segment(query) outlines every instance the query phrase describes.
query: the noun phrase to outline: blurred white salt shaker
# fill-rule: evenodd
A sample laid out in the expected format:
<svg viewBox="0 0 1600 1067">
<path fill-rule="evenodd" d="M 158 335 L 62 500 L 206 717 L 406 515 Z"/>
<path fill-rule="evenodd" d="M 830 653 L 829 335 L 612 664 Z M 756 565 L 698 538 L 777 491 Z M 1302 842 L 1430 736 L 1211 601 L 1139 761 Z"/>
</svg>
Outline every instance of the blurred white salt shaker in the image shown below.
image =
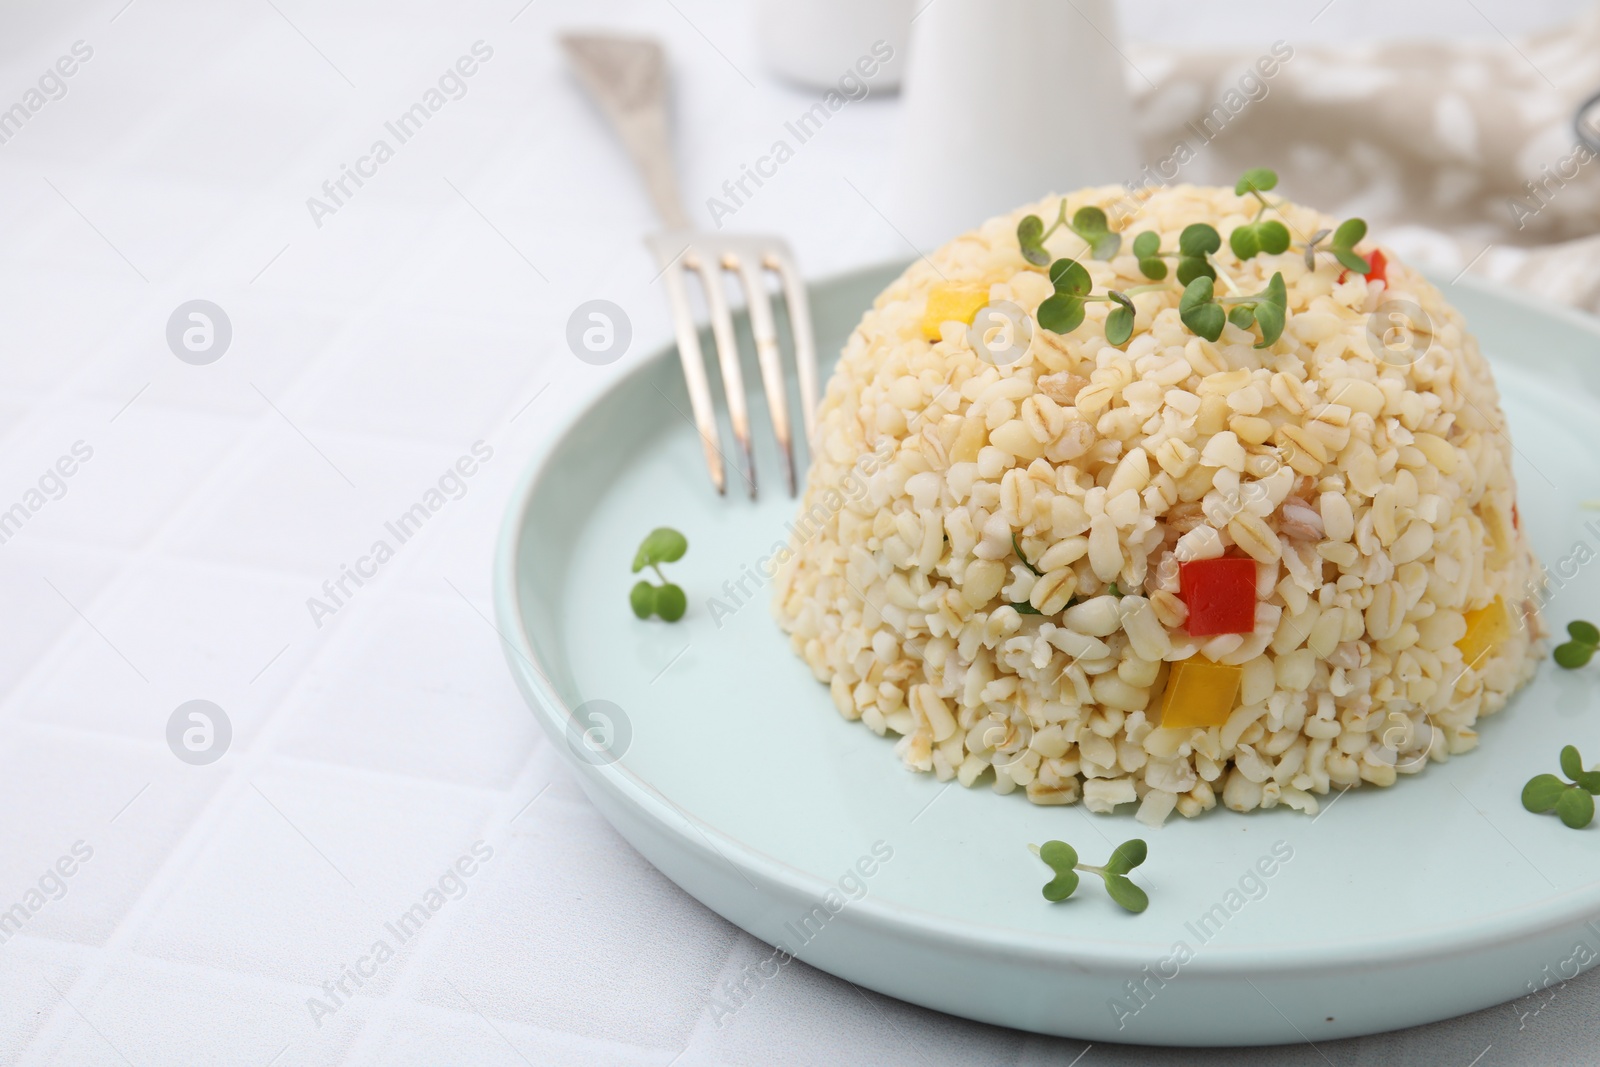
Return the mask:
<svg viewBox="0 0 1600 1067">
<path fill-rule="evenodd" d="M 756 15 L 758 40 L 764 60 L 774 72 L 787 79 L 815 89 L 833 88 L 842 76 L 860 77 L 866 68 L 874 68 L 869 80 L 872 89 L 894 89 L 900 84 L 914 0 L 759 0 Z"/>
<path fill-rule="evenodd" d="M 992 217 L 1053 192 L 1134 179 L 1138 165 L 1130 99 L 1112 0 L 933 0 L 913 21 L 903 95 L 904 110 L 889 214 L 910 240 L 926 251 Z"/>
</svg>

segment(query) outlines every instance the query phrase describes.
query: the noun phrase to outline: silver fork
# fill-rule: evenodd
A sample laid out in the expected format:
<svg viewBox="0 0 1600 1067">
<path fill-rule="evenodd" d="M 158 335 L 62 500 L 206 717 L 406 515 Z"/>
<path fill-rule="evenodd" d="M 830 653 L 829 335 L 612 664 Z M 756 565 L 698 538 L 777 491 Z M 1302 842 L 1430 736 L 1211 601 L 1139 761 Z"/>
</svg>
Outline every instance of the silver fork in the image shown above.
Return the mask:
<svg viewBox="0 0 1600 1067">
<path fill-rule="evenodd" d="M 666 229 L 645 239 L 660 269 L 672 311 L 676 339 L 696 425 L 713 483 L 719 493 L 726 493 L 726 479 L 713 402 L 696 324 L 684 281 L 685 270 L 698 274 L 705 298 L 731 425 L 741 451 L 752 500 L 757 491 L 748 412 L 732 316 L 720 272 L 734 273 L 742 285 L 765 394 L 783 461 L 790 496 L 796 495 L 797 480 L 780 347 L 764 272 L 777 274 L 788 307 L 806 441 L 812 441 L 817 393 L 816 353 L 806 294 L 788 244 L 777 236 L 727 236 L 693 229 L 683 208 L 672 165 L 666 113 L 667 79 L 663 49 L 653 39 L 605 35 L 568 35 L 561 42 L 582 83 L 608 117 L 638 169 Z"/>
</svg>

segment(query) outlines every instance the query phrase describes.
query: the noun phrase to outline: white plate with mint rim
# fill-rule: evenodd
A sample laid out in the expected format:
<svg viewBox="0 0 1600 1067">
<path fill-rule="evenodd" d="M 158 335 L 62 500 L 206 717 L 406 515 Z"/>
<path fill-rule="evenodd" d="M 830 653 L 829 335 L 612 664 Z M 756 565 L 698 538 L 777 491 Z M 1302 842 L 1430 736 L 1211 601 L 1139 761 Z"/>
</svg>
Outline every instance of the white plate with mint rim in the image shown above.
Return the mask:
<svg viewBox="0 0 1600 1067">
<path fill-rule="evenodd" d="M 1600 758 L 1600 677 L 1545 665 L 1505 710 L 1480 723 L 1480 748 L 1384 788 L 1339 795 L 1314 818 L 1284 808 L 1242 815 L 1219 808 L 1151 831 L 1126 815 L 1096 816 L 1079 807 L 1047 807 L 905 771 L 887 739 L 843 718 L 772 620 L 758 565 L 787 535 L 797 504 L 782 493 L 771 432 L 756 413 L 757 468 L 767 475 L 760 502 L 749 502 L 734 471 L 726 500 L 709 485 L 673 348 L 665 349 L 585 396 L 531 461 L 505 517 L 495 568 L 496 608 L 512 671 L 540 722 L 578 770 L 585 793 L 627 840 L 688 893 L 754 936 L 834 975 L 903 1000 L 989 1023 L 1090 1040 L 1179 1045 L 1296 1043 L 1364 1034 L 1435 1021 L 1519 997 L 1600 958 L 1600 822 L 1580 832 L 1522 809 L 1519 790 L 1532 775 L 1553 771 L 1565 743 Z M 1481 283 L 1444 286 L 1490 355 L 1515 440 L 1521 517 L 1554 581 L 1546 612 L 1553 629 L 1600 612 L 1600 568 L 1580 565 L 1600 551 L 1600 516 L 1579 503 L 1600 497 L 1591 428 L 1600 424 L 1600 322 L 1542 308 Z M 1149 859 L 1133 873 L 1151 901 L 1138 916 L 1119 909 L 1090 874 L 1070 900 L 1052 906 L 1040 893 L 1051 874 L 1026 845 L 1062 838 L 1093 864 L 1134 836 L 1149 841 Z M 630 564 L 642 536 L 663 524 L 687 534 L 688 554 L 665 569 L 690 600 L 678 623 L 637 620 L 629 609 Z M 898 267 L 859 271 L 810 288 L 820 351 L 830 358 Z"/>
</svg>

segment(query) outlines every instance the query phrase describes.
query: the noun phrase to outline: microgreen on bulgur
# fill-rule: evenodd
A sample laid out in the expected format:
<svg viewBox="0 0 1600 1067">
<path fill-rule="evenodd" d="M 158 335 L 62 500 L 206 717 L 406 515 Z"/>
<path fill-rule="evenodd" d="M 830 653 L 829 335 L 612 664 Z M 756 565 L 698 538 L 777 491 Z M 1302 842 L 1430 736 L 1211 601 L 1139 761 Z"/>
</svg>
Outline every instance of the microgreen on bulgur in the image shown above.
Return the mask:
<svg viewBox="0 0 1600 1067">
<path fill-rule="evenodd" d="M 1109 222 L 1103 210 L 1097 207 L 1087 206 L 1079 209 L 1069 222 L 1066 217 L 1066 199 L 1062 198 L 1056 219 L 1047 229 L 1039 216 L 1029 214 L 1020 221 L 1016 231 L 1020 248 L 1025 259 L 1037 266 L 1045 266 L 1051 263 L 1051 256 L 1042 245 L 1056 230 L 1064 226 L 1083 240 L 1093 259 L 1108 260 L 1117 255 L 1121 245 L 1121 236 L 1110 229 Z"/>
<path fill-rule="evenodd" d="M 1016 227 L 1021 254 L 1031 265 L 1047 268 L 1054 291 L 1038 308 L 1037 320 L 1045 329 L 1064 335 L 1083 323 L 1088 302 L 1110 302 L 1117 305 L 1105 318 L 1104 331 L 1107 342 L 1121 348 L 1132 338 L 1137 315 L 1131 296 L 1139 292 L 1171 290 L 1166 259 L 1175 260 L 1174 278 L 1182 291 L 1180 313 L 1185 326 L 1195 334 L 1215 343 L 1227 322 L 1242 330 L 1261 327 L 1260 349 L 1273 345 L 1282 335 L 1286 320 L 1287 294 L 1281 272 L 1275 272 L 1266 290 L 1255 295 L 1239 293 L 1231 280 L 1224 275 L 1231 294 L 1218 300 L 1213 291 L 1219 268 L 1214 258 L 1224 240 L 1214 225 L 1191 223 L 1181 232 L 1176 251 L 1162 251 L 1160 235 L 1152 231 L 1140 232 L 1130 246 L 1142 274 L 1157 284 L 1093 294 L 1093 278 L 1081 263 L 1071 258 L 1052 259 L 1044 243 L 1057 230 L 1064 226 L 1084 240 L 1092 259 L 1113 259 L 1121 249 L 1121 236 L 1113 231 L 1102 208 L 1083 206 L 1068 221 L 1063 198 L 1055 221 L 1047 229 L 1038 215 L 1026 215 Z M 1281 255 L 1294 247 L 1290 227 L 1280 219 L 1264 217 L 1268 211 L 1280 211 L 1281 206 L 1264 195 L 1277 186 L 1278 176 L 1268 168 L 1250 168 L 1236 182 L 1235 193 L 1259 201 L 1254 217 L 1231 230 L 1226 244 L 1240 263 L 1262 254 Z M 1368 231 L 1364 219 L 1349 218 L 1331 230 L 1320 230 L 1301 245 L 1309 272 L 1316 270 L 1318 252 L 1326 251 L 1346 270 L 1365 275 L 1373 270 L 1370 262 L 1353 250 Z"/>
</svg>

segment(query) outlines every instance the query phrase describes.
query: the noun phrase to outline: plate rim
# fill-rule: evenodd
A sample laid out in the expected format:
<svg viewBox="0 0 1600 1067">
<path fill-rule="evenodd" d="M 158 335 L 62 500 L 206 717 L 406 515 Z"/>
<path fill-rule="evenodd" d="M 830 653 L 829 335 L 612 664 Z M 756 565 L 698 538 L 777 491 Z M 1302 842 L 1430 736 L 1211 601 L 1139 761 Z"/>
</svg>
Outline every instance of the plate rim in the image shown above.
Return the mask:
<svg viewBox="0 0 1600 1067">
<path fill-rule="evenodd" d="M 631 362 L 624 373 L 583 386 L 578 398 L 533 444 L 503 514 L 497 536 L 491 576 L 495 615 L 503 650 L 519 689 L 567 764 L 589 785 L 605 789 L 613 802 L 630 806 L 703 863 L 726 862 L 746 877 L 809 899 L 821 899 L 834 884 L 770 855 L 686 811 L 620 760 L 597 766 L 576 758 L 561 741 L 573 720 L 573 712 L 536 664 L 538 656 L 523 624 L 518 591 L 518 550 L 525 524 L 534 517 L 529 507 L 567 436 L 609 395 L 653 371 L 674 352 L 674 342 L 668 339 Z M 1487 913 L 1465 928 L 1460 922 L 1419 927 L 1403 935 L 1331 942 L 1300 941 L 1262 946 L 1213 946 L 1185 966 L 1185 972 L 1229 976 L 1300 972 L 1310 965 L 1329 972 L 1370 967 L 1375 964 L 1436 961 L 1554 933 L 1600 918 L 1599 878 L 1536 903 Z M 961 919 L 871 896 L 850 903 L 857 920 L 893 935 L 960 952 L 1002 952 L 1019 961 L 1134 970 L 1147 961 L 1150 944 L 1102 937 L 1028 932 Z M 1522 292 L 1469 275 L 1450 282 L 1427 270 L 1420 272 L 1443 291 L 1468 289 L 1600 338 L 1600 319 L 1575 308 L 1545 306 Z M 910 261 L 897 260 L 869 264 L 803 282 L 809 290 L 841 286 L 906 265 Z"/>
</svg>

